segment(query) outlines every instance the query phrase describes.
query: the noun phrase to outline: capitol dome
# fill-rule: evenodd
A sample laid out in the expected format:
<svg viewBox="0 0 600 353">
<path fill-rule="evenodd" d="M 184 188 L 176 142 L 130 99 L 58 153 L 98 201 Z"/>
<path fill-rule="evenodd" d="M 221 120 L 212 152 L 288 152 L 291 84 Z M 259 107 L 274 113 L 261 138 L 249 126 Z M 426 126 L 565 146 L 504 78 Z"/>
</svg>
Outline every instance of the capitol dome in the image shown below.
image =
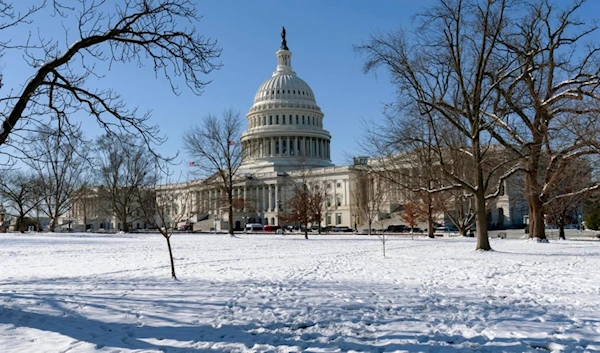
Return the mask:
<svg viewBox="0 0 600 353">
<path fill-rule="evenodd" d="M 243 133 L 241 138 L 243 151 L 243 168 L 258 171 L 287 171 L 301 168 L 326 167 L 331 166 L 330 155 L 330 143 L 331 137 L 328 131 L 323 129 L 323 121 L 324 115 L 317 103 L 313 92 L 309 85 L 292 70 L 291 61 L 292 54 L 287 47 L 284 28 L 282 35 L 282 46 L 276 53 L 277 59 L 277 68 L 270 78 L 260 85 L 255 95 L 254 102 L 247 115 L 248 129 Z"/>
<path fill-rule="evenodd" d="M 316 103 L 312 90 L 306 82 L 294 74 L 277 74 L 277 71 L 274 76 L 265 81 L 259 88 L 255 96 L 254 104 L 264 101 L 273 100 L 282 100 L 280 99 L 301 101 L 315 105 Z"/>
</svg>

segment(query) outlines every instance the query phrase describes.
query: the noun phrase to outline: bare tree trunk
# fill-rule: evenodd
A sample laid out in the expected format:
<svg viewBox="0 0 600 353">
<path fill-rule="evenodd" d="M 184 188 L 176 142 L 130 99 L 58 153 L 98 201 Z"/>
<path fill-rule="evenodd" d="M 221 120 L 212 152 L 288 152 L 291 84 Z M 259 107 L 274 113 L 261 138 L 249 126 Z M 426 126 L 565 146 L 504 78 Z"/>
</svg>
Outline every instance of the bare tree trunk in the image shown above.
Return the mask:
<svg viewBox="0 0 600 353">
<path fill-rule="evenodd" d="M 24 218 L 26 217 L 22 216 L 19 216 L 18 219 L 19 225 L 19 229 L 18 229 L 20 233 L 24 233 Z"/>
<path fill-rule="evenodd" d="M 476 217 L 477 237 L 477 241 L 476 250 L 492 250 L 489 242 L 487 224 L 487 216 L 485 204 L 485 199 L 483 195 L 477 195 L 476 203 L 477 207 L 476 211 L 477 213 Z"/>
<path fill-rule="evenodd" d="M 372 222 L 370 218 L 368 221 L 368 235 L 370 236 L 372 235 L 371 231 L 372 233 Z"/>
<path fill-rule="evenodd" d="M 565 224 L 561 223 L 559 225 L 559 239 L 564 240 L 566 240 L 565 233 L 564 225 Z"/>
<path fill-rule="evenodd" d="M 228 234 L 232 237 L 234 236 L 233 221 L 233 182 L 231 176 L 229 179 L 229 184 L 227 192 L 228 202 Z"/>
<path fill-rule="evenodd" d="M 427 214 L 428 232 L 428 237 L 430 238 L 434 238 L 434 227 L 433 212 L 433 208 L 431 204 L 432 200 L 431 201 L 431 196 L 432 195 L 428 194 L 428 210 Z"/>
<path fill-rule="evenodd" d="M 177 279 L 175 271 L 174 259 L 173 258 L 172 249 L 170 241 L 170 236 L 165 236 L 165 238 L 167 242 L 169 253 L 171 268 L 171 273 L 172 279 Z"/>
<path fill-rule="evenodd" d="M 476 201 L 476 215 L 477 239 L 476 250 L 491 250 L 488 234 L 486 205 L 485 192 L 483 177 L 481 154 L 481 150 L 479 136 L 473 139 L 472 153 L 474 157 L 475 167 L 477 171 L 476 175 L 477 179 L 477 186 L 475 195 Z"/>
<path fill-rule="evenodd" d="M 49 232 L 55 232 L 55 231 L 57 220 L 55 217 L 52 217 L 51 224 L 50 222 L 49 228 Z"/>
<path fill-rule="evenodd" d="M 529 213 L 529 238 L 536 238 L 543 241 L 547 240 L 545 232 L 545 225 L 543 205 L 537 194 L 537 183 L 528 173 L 526 176 L 526 184 L 525 189 L 527 198 Z"/>
<path fill-rule="evenodd" d="M 305 237 L 305 239 L 309 239 L 308 236 L 308 223 L 305 223 L 304 227 L 305 229 L 304 233 Z"/>
<path fill-rule="evenodd" d="M 385 234 L 384 237 L 382 239 L 382 246 L 383 256 L 385 259 L 386 255 L 386 243 Z"/>
</svg>

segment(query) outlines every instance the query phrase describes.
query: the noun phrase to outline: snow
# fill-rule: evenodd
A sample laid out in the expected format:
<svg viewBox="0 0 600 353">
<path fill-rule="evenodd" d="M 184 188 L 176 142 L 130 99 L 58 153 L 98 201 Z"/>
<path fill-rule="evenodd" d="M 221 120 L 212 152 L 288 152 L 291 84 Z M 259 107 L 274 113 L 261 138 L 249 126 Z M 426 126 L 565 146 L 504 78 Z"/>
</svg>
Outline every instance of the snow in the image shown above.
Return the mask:
<svg viewBox="0 0 600 353">
<path fill-rule="evenodd" d="M 553 241 L 546 245 L 517 239 L 490 239 L 494 252 L 475 251 L 474 238 L 414 239 L 393 236 L 387 243 L 387 258 L 382 257 L 381 244 L 376 237 L 349 235 L 312 235 L 309 241 L 301 235 L 240 235 L 233 239 L 225 235 L 177 234 L 171 238 L 179 281 L 171 280 L 165 239 L 156 234 L 0 234 L 0 352 L 9 352 L 349 352 L 600 352 L 600 241 Z"/>
</svg>

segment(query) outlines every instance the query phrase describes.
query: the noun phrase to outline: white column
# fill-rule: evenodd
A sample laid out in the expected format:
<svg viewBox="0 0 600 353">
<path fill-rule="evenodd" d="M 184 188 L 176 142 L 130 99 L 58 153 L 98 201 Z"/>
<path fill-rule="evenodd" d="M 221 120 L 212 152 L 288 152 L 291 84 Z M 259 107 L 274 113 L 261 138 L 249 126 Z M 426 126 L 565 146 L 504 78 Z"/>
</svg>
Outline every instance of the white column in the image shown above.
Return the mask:
<svg viewBox="0 0 600 353">
<path fill-rule="evenodd" d="M 321 146 L 322 141 L 321 139 L 317 139 L 317 148 L 318 150 L 317 155 L 320 159 L 322 156 L 322 144 Z"/>
<path fill-rule="evenodd" d="M 280 135 L 278 138 L 279 151 L 278 156 L 282 156 L 283 155 L 282 146 L 282 139 Z"/>
<path fill-rule="evenodd" d="M 279 197 L 278 192 L 278 186 L 279 185 L 275 184 L 275 211 L 277 212 L 279 211 L 278 202 L 279 199 L 277 198 Z"/>
<path fill-rule="evenodd" d="M 271 147 L 271 151 L 270 155 L 271 157 L 275 156 L 275 138 L 271 137 L 270 140 Z"/>
<path fill-rule="evenodd" d="M 286 152 L 286 156 L 290 156 L 291 155 L 290 152 L 290 138 L 288 135 L 286 138 L 287 149 Z"/>
<path fill-rule="evenodd" d="M 270 212 L 272 208 L 271 195 L 271 184 L 268 185 L 267 194 L 267 211 L 269 211 Z"/>
</svg>

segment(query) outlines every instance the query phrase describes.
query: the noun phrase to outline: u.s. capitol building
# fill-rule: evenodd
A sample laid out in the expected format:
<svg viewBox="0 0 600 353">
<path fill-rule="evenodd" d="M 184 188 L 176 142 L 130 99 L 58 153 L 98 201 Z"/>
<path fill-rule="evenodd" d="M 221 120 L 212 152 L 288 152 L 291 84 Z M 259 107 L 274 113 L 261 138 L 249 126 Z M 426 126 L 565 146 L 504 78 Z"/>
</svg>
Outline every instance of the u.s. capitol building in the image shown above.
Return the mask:
<svg viewBox="0 0 600 353">
<path fill-rule="evenodd" d="M 332 164 L 330 154 L 332 137 L 326 129 L 326 117 L 317 103 L 316 97 L 311 87 L 294 72 L 292 66 L 292 52 L 288 49 L 283 32 L 283 39 L 280 49 L 276 52 L 277 66 L 272 75 L 260 85 L 254 97 L 254 102 L 247 114 L 247 130 L 241 134 L 242 163 L 235 177 L 234 200 L 239 201 L 234 209 L 233 228 L 240 231 L 248 223 L 259 223 L 265 225 L 282 225 L 281 217 L 285 212 L 294 187 L 300 183 L 324 190 L 327 199 L 323 206 L 323 219 L 321 226 L 336 226 L 362 229 L 368 227 L 357 210 L 354 188 L 358 169 L 356 165 L 336 166 Z M 178 226 L 186 224 L 195 231 L 228 230 L 228 210 L 227 197 L 218 183 L 207 178 L 162 186 L 156 190 L 157 194 L 164 193 L 179 195 L 172 209 L 178 216 L 164 226 Z M 397 185 L 386 183 L 387 192 L 383 197 L 377 222 L 372 226 L 377 228 L 400 222 L 397 211 L 405 201 L 407 193 L 400 191 Z M 508 226 L 521 223 L 523 210 L 517 208 L 507 192 L 495 200 L 490 208 L 489 221 L 501 226 Z M 88 224 L 85 229 L 97 228 L 119 229 L 120 225 L 112 216 L 88 215 Z M 148 227 L 142 220 L 131 219 L 130 225 L 132 229 Z M 76 220 L 80 218 L 76 209 L 69 215 Z M 440 214 L 436 221 L 444 224 L 444 214 Z M 360 159 L 359 164 L 373 164 L 367 159 Z"/>
</svg>

